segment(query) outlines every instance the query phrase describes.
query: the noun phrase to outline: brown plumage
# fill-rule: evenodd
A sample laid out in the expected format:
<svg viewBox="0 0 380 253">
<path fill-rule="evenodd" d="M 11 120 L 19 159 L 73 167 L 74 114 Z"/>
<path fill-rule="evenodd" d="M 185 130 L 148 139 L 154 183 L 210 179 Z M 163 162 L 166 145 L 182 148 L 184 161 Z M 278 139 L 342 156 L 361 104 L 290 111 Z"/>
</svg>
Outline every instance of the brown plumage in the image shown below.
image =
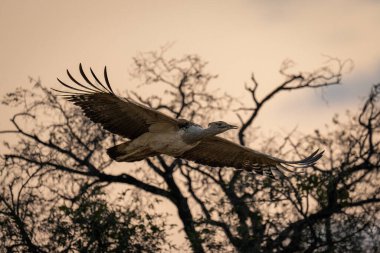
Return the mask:
<svg viewBox="0 0 380 253">
<path fill-rule="evenodd" d="M 117 96 L 112 89 L 108 79 L 106 67 L 104 71 L 104 82 L 100 81 L 91 68 L 92 81 L 87 77 L 81 65 L 78 65 L 81 75 L 86 84 L 79 83 L 67 70 L 68 77 L 74 84 L 69 85 L 58 79 L 61 84 L 70 90 L 68 91 L 55 90 L 67 99 L 82 108 L 86 116 L 96 123 L 100 123 L 105 129 L 113 133 L 131 140 L 107 149 L 108 156 L 117 161 L 132 162 L 142 160 L 148 157 L 163 154 L 185 159 L 209 166 L 216 167 L 232 167 L 271 176 L 275 174 L 283 176 L 283 171 L 289 171 L 289 167 L 297 168 L 311 166 L 322 156 L 323 152 L 316 151 L 308 157 L 299 161 L 287 161 L 264 154 L 216 136 L 215 135 L 236 127 L 221 121 L 210 123 L 208 128 L 203 128 L 193 123 L 183 119 L 175 119 L 130 99 Z"/>
</svg>

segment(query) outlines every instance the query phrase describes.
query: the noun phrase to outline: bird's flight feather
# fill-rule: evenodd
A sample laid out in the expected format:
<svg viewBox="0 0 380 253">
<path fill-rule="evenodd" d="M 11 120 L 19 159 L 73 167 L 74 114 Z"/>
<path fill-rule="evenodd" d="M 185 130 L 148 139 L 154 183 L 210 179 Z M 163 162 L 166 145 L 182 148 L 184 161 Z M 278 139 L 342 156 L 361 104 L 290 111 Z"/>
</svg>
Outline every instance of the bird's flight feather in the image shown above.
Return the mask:
<svg viewBox="0 0 380 253">
<path fill-rule="evenodd" d="M 79 66 L 80 73 L 86 84 L 81 83 L 74 78 L 67 69 L 67 74 L 69 78 L 76 86 L 69 85 L 59 79 L 58 80 L 63 86 L 69 89 L 68 91 L 55 90 L 70 101 L 82 108 L 86 116 L 96 123 L 100 123 L 105 129 L 113 133 L 133 140 L 143 134 L 149 131 L 158 133 L 163 129 L 172 131 L 177 129 L 189 121 L 175 119 L 144 105 L 138 103 L 128 98 L 123 98 L 116 95 L 112 89 L 109 81 L 106 68 L 104 68 L 104 78 L 105 84 L 99 80 L 99 79 L 90 67 L 90 71 L 94 81 L 90 81 L 83 70 L 81 63 Z M 204 165 L 216 167 L 231 167 L 268 175 L 273 177 L 273 173 L 283 175 L 282 171 L 288 171 L 289 167 L 296 168 L 300 168 L 313 165 L 322 156 L 323 152 L 316 151 L 308 157 L 302 160 L 296 161 L 285 161 L 240 145 L 220 137 L 213 136 L 203 139 L 198 145 L 179 156 L 181 158 L 196 162 Z"/>
<path fill-rule="evenodd" d="M 288 161 L 276 158 L 266 154 L 256 151 L 223 138 L 215 136 L 204 139 L 198 146 L 184 153 L 180 158 L 193 161 L 202 164 L 215 167 L 232 167 L 249 171 L 253 171 L 259 174 L 264 174 L 272 176 L 273 170 L 282 170 L 289 171 L 288 167 L 297 168 L 311 166 L 322 156 L 323 152 L 316 151 L 308 157 L 299 161 Z"/>
<path fill-rule="evenodd" d="M 106 83 L 107 87 L 101 82 L 91 69 L 91 72 L 96 82 L 91 82 L 85 74 L 80 64 L 80 72 L 87 85 L 85 86 L 72 77 L 69 71 L 66 71 L 70 79 L 80 87 L 74 87 L 65 83 L 59 79 L 57 80 L 64 86 L 71 91 L 54 90 L 59 92 L 70 101 L 82 108 L 86 116 L 96 123 L 100 123 L 105 129 L 113 133 L 130 139 L 134 139 L 144 133 L 149 131 L 149 127 L 156 122 L 164 122 L 170 124 L 174 127 L 178 124 L 176 120 L 160 112 L 138 103 L 130 99 L 119 97 L 113 91 L 108 80 L 106 68 L 104 70 Z"/>
</svg>

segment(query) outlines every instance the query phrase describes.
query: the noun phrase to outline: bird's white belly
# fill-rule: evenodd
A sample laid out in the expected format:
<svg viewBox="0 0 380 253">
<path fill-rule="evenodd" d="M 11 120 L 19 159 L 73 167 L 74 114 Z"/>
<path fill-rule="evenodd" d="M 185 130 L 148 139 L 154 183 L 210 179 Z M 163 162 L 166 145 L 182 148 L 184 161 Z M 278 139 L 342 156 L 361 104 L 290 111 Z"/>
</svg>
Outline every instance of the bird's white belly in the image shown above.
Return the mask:
<svg viewBox="0 0 380 253">
<path fill-rule="evenodd" d="M 189 150 L 197 145 L 199 143 L 191 144 L 191 145 L 184 142 L 183 142 L 181 133 L 179 132 L 175 133 L 171 132 L 172 133 L 167 133 L 153 134 L 150 139 L 149 144 L 150 148 L 160 153 L 169 155 L 174 156 L 178 156 L 182 154 L 186 151 Z"/>
<path fill-rule="evenodd" d="M 179 131 L 177 132 L 155 133 L 148 132 L 139 137 L 133 141 L 129 147 L 133 150 L 140 147 L 148 147 L 152 150 L 160 153 L 173 156 L 177 156 L 181 155 L 186 151 L 196 146 L 199 142 L 193 144 L 189 144 L 185 143 L 182 139 L 183 131 Z"/>
</svg>

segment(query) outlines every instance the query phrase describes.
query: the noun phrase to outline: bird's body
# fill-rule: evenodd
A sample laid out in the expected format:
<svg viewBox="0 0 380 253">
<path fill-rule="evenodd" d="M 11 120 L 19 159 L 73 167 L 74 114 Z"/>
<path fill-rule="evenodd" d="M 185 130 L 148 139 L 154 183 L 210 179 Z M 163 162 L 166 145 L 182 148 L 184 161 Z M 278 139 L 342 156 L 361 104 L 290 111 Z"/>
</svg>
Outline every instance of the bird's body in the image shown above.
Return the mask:
<svg viewBox="0 0 380 253">
<path fill-rule="evenodd" d="M 199 144 L 199 141 L 194 143 L 186 143 L 183 139 L 184 131 L 185 130 L 181 129 L 173 132 L 153 133 L 148 133 L 144 134 L 132 142 L 139 142 L 139 144 L 144 144 L 139 141 L 141 138 L 147 144 L 144 145 L 148 146 L 157 153 L 164 154 L 176 157 L 181 155 L 185 152 L 189 150 Z"/>
<path fill-rule="evenodd" d="M 121 162 L 132 162 L 139 161 L 152 156 L 163 154 L 196 162 L 205 165 L 217 167 L 232 167 L 272 176 L 274 174 L 283 176 L 282 170 L 288 171 L 288 167 L 298 168 L 312 165 L 321 157 L 323 152 L 315 152 L 305 159 L 297 161 L 287 161 L 264 154 L 216 136 L 218 134 L 237 127 L 226 123 L 222 121 L 212 122 L 205 128 L 184 119 L 175 119 L 144 105 L 138 103 L 128 98 L 123 98 L 115 95 L 109 83 L 106 69 L 104 70 L 105 84 L 101 82 L 90 68 L 93 80 L 88 79 L 80 64 L 80 73 L 87 84 L 84 85 L 73 78 L 68 70 L 67 73 L 69 77 L 76 86 L 68 85 L 58 79 L 61 84 L 71 91 L 59 91 L 70 101 L 82 108 L 86 116 L 96 123 L 100 123 L 107 130 L 130 140 L 107 149 L 108 155 L 114 160 Z"/>
<path fill-rule="evenodd" d="M 185 129 L 176 130 L 157 132 L 149 132 L 145 133 L 133 140 L 129 142 L 124 143 L 120 146 L 116 146 L 117 148 L 112 148 L 108 149 L 108 153 L 112 159 L 120 162 L 123 161 L 129 162 L 141 160 L 145 158 L 159 154 L 163 154 L 175 157 L 179 156 L 198 145 L 200 141 L 196 141 L 191 143 L 187 143 L 184 141 Z"/>
</svg>

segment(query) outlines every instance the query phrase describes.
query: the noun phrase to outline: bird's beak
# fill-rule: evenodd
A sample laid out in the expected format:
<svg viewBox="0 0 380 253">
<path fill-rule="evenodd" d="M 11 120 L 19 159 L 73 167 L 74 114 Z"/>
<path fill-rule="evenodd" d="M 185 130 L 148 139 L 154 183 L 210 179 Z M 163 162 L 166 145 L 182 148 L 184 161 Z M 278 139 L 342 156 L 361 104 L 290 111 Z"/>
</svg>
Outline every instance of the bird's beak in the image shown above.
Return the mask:
<svg viewBox="0 0 380 253">
<path fill-rule="evenodd" d="M 234 125 L 229 125 L 229 128 L 232 129 L 238 129 L 238 127 Z"/>
</svg>

